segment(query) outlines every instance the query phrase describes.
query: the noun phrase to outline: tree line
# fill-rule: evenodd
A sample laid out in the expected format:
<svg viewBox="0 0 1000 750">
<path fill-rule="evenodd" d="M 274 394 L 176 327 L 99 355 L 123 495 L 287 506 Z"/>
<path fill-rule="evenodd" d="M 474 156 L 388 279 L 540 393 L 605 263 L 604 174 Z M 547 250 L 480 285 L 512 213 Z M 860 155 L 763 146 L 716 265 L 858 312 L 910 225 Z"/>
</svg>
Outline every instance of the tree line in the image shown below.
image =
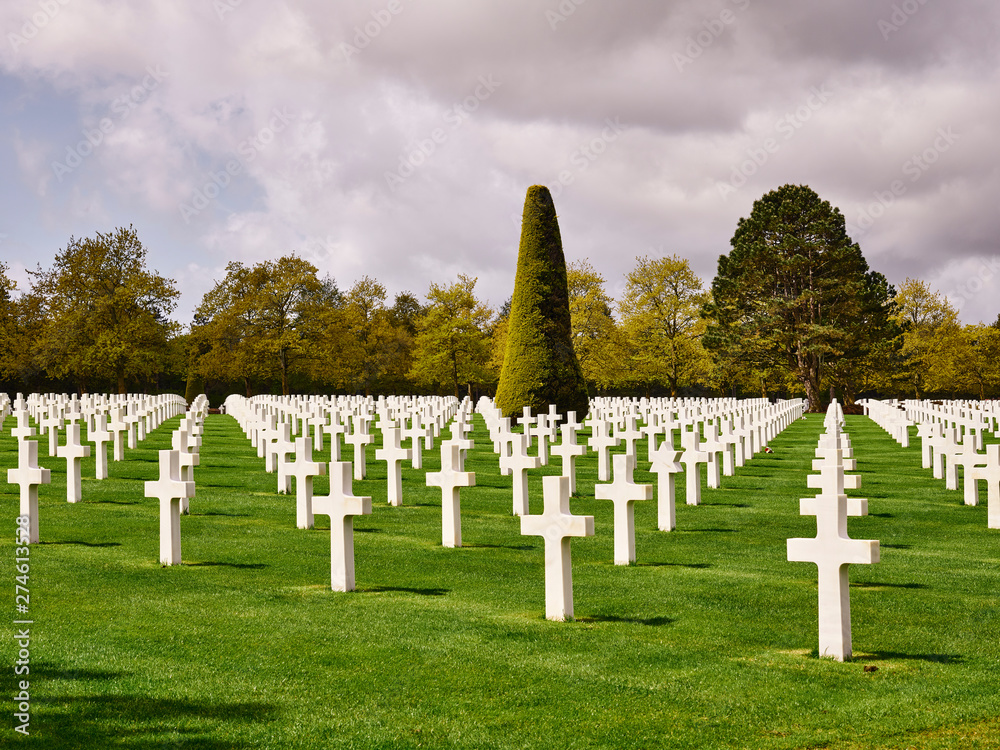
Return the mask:
<svg viewBox="0 0 1000 750">
<path fill-rule="evenodd" d="M 232 261 L 202 300 L 186 330 L 170 318 L 179 295 L 175 282 L 146 267 L 146 251 L 133 227 L 68 242 L 49 268 L 32 270 L 29 289 L 19 291 L 0 262 L 0 375 L 7 390 L 203 391 L 211 395 L 268 393 L 447 394 L 476 396 L 494 392 L 503 362 L 511 300 L 494 310 L 477 296 L 474 276 L 434 284 L 420 297 L 406 290 L 389 299 L 385 285 L 368 275 L 345 289 L 294 253 L 252 265 Z M 949 300 L 920 280 L 908 279 L 897 290 L 867 264 L 858 245 L 847 236 L 843 215 L 806 186 L 785 185 L 756 201 L 750 216 L 740 220 L 728 254 L 720 255 L 716 276 L 707 287 L 681 255 L 641 256 L 627 275 L 620 300 L 607 293 L 607 280 L 585 259 L 567 263 L 567 281 L 574 349 L 592 395 L 670 395 L 803 396 L 818 410 L 831 391 L 848 404 L 861 397 L 988 397 L 1000 394 L 1000 323 L 963 325 Z"/>
</svg>

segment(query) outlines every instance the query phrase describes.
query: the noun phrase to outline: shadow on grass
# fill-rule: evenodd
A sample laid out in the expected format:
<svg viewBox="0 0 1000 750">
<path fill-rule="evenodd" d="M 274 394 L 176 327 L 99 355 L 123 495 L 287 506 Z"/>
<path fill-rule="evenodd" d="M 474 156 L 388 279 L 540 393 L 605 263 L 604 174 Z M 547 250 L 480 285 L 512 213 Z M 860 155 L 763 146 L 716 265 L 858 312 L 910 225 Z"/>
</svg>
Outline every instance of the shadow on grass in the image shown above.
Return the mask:
<svg viewBox="0 0 1000 750">
<path fill-rule="evenodd" d="M 105 671 L 99 671 L 87 669 L 61 668 L 49 664 L 33 665 L 31 674 L 45 679 L 58 680 L 105 680 L 116 679 L 125 675 L 121 672 Z"/>
<path fill-rule="evenodd" d="M 880 546 L 883 548 L 907 550 L 912 548 L 912 545 L 906 544 L 897 544 L 881 543 Z"/>
<path fill-rule="evenodd" d="M 419 588 L 407 587 L 385 586 L 374 586 L 370 587 L 358 587 L 356 590 L 360 593 L 377 593 L 394 592 L 411 593 L 423 596 L 443 596 L 448 593 L 450 593 L 450 589 L 438 588 Z"/>
<path fill-rule="evenodd" d="M 925 584 L 908 582 L 909 583 L 890 583 L 868 582 L 856 582 L 849 585 L 853 587 L 868 589 L 891 588 L 914 589 L 925 589 L 929 587 Z"/>
<path fill-rule="evenodd" d="M 913 660 L 952 665 L 963 663 L 964 659 L 961 655 L 949 654 L 910 654 L 899 652 L 874 652 L 876 653 L 855 657 L 854 661 L 878 661 L 901 660 Z"/>
<path fill-rule="evenodd" d="M 508 549 L 518 551 L 528 551 L 536 549 L 536 546 L 528 544 L 520 545 L 483 544 L 463 544 L 463 548 L 478 548 L 501 549 Z"/>
<path fill-rule="evenodd" d="M 701 529 L 691 529 L 685 530 L 691 533 L 737 533 L 737 530 L 732 529 L 712 528 L 705 528 Z"/>
<path fill-rule="evenodd" d="M 617 623 L 638 624 L 648 626 L 660 626 L 673 624 L 676 621 L 672 618 L 666 617 L 638 618 L 618 616 L 616 615 L 595 615 L 591 616 L 575 618 L 577 622 L 589 623 L 602 622 Z"/>
<path fill-rule="evenodd" d="M 257 745 L 230 739 L 211 739 L 239 733 L 242 725 L 270 723 L 278 718 L 278 708 L 273 704 L 258 702 L 228 703 L 209 703 L 135 695 L 57 695 L 47 697 L 33 706 L 30 738 L 48 750 L 87 748 L 126 747 L 132 750 L 159 750 L 182 747 L 186 750 L 216 750 L 253 747 Z"/>
<path fill-rule="evenodd" d="M 707 563 L 688 563 L 666 562 L 644 562 L 635 564 L 636 567 L 682 567 L 696 569 L 705 569 L 713 567 Z"/>
<path fill-rule="evenodd" d="M 894 515 L 889 513 L 868 513 L 867 515 L 871 517 L 884 518 L 894 518 Z"/>
<path fill-rule="evenodd" d="M 227 567 L 239 569 L 249 569 L 254 570 L 263 569 L 269 567 L 267 564 L 257 563 L 236 563 L 207 561 L 191 563 L 183 563 L 184 565 L 192 567 Z"/>
<path fill-rule="evenodd" d="M 193 512 L 188 515 L 192 516 L 211 517 L 211 516 L 232 517 L 249 517 L 249 514 L 230 513 L 218 512 L 211 512 L 195 513 Z"/>
<path fill-rule="evenodd" d="M 139 501 L 133 501 L 101 500 L 89 500 L 85 498 L 81 501 L 85 503 L 96 504 L 104 504 L 127 505 L 136 505 L 143 504 Z"/>
<path fill-rule="evenodd" d="M 67 540 L 63 541 L 41 542 L 41 544 L 52 545 L 77 545 L 95 548 L 116 547 L 121 546 L 121 544 L 113 542 L 94 543 L 82 541 Z"/>
</svg>

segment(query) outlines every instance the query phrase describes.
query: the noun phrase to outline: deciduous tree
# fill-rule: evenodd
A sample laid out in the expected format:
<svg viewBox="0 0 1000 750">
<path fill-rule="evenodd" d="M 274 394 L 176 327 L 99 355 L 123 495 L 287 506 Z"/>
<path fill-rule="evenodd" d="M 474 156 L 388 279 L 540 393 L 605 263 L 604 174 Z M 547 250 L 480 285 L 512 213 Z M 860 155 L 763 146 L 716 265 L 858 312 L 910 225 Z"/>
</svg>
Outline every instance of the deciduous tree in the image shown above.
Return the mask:
<svg viewBox="0 0 1000 750">
<path fill-rule="evenodd" d="M 689 261 L 675 255 L 656 259 L 641 257 L 637 259 L 636 267 L 628 274 L 623 298 L 619 304 L 623 327 L 628 338 L 633 357 L 629 368 L 634 378 L 648 393 L 652 385 L 663 384 L 668 387 L 672 396 L 676 396 L 680 387 L 709 380 L 711 362 L 701 343 L 705 327 L 700 311 L 707 298 L 700 278 L 691 271 Z"/>
<path fill-rule="evenodd" d="M 82 386 L 93 381 L 114 382 L 119 392 L 125 393 L 127 379 L 148 379 L 163 368 L 167 340 L 179 327 L 167 317 L 174 309 L 179 294 L 174 281 L 146 268 L 147 251 L 131 226 L 81 240 L 71 238 L 66 248 L 58 253 L 51 269 L 33 271 L 33 291 L 44 303 L 45 328 L 37 349 L 41 362 L 49 376 L 57 378 L 72 377 Z"/>
<path fill-rule="evenodd" d="M 432 284 L 427 297 L 428 304 L 423 315 L 418 322 L 411 376 L 417 383 L 430 386 L 445 384 L 451 387 L 456 397 L 460 397 L 460 386 L 465 386 L 467 394 L 471 397 L 473 385 L 490 382 L 492 378 L 488 365 L 490 357 L 490 339 L 486 330 L 493 315 L 489 307 L 476 298 L 474 290 L 477 278 L 459 274 L 457 282 L 447 285 Z"/>
<path fill-rule="evenodd" d="M 620 328 L 614 319 L 612 313 L 615 302 L 607 293 L 604 286 L 607 281 L 585 260 L 567 263 L 567 281 L 573 345 L 582 371 L 587 381 L 603 391 L 616 386 L 624 381 L 627 369 L 627 343 Z"/>
</svg>

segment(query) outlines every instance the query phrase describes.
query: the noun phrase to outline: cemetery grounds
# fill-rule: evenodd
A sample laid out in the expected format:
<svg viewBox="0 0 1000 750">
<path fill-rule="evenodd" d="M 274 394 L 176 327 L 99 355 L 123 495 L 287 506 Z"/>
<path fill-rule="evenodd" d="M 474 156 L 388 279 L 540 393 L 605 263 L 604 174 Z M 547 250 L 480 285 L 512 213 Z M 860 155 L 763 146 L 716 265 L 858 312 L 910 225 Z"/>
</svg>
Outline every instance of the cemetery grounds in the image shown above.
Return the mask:
<svg viewBox="0 0 1000 750">
<path fill-rule="evenodd" d="M 183 565 L 160 567 L 157 500 L 144 498 L 143 482 L 157 477 L 157 450 L 168 448 L 177 417 L 166 422 L 120 462 L 109 461 L 110 479 L 94 480 L 94 456 L 84 460 L 83 503 L 66 503 L 66 462 L 39 451 L 39 464 L 52 470 L 52 483 L 39 488 L 41 544 L 31 546 L 30 735 L 16 734 L 10 709 L 0 734 L 2 747 L 220 750 L 224 748 L 1000 748 L 1000 531 L 987 529 L 985 487 L 975 508 L 921 467 L 919 439 L 903 450 L 867 417 L 846 417 L 862 487 L 849 495 L 868 498 L 869 515 L 848 520 L 850 537 L 881 540 L 881 562 L 850 568 L 854 660 L 842 663 L 817 657 L 816 566 L 786 561 L 786 539 L 816 535 L 815 517 L 799 515 L 798 499 L 816 494 L 805 485 L 824 415 L 811 414 L 793 423 L 717 489 L 702 488 L 702 506 L 684 505 L 684 474 L 677 475 L 677 531 L 658 532 L 655 501 L 636 503 L 636 565 L 613 565 L 612 503 L 595 499 L 596 453 L 578 459 L 573 514 L 595 516 L 596 536 L 572 540 L 575 622 L 545 621 L 542 538 L 521 535 L 519 519 L 511 515 L 511 477 L 501 476 L 483 419 L 477 414 L 465 470 L 476 472 L 476 487 L 461 490 L 462 548 L 441 546 L 441 490 L 424 484 L 424 474 L 440 467 L 439 443 L 425 453 L 422 471 L 403 464 L 403 507 L 387 505 L 386 467 L 368 446 L 367 479 L 354 482 L 354 494 L 372 496 L 373 513 L 354 518 L 357 591 L 331 592 L 329 518 L 317 515 L 315 530 L 295 529 L 295 495 L 278 495 L 275 480 L 231 416 L 207 416 L 190 515 L 181 519 Z M 14 634 L 15 528 L 19 488 L 0 482 L 6 525 L 0 556 L 7 594 L 7 632 Z M 3 638 L 6 706 L 14 704 L 17 642 Z M 529 475 L 532 514 L 542 512 L 541 477 L 560 473 L 555 459 Z M 0 472 L 18 465 L 10 418 L 0 436 Z M 641 440 L 635 480 L 655 485 Z M 315 493 L 326 494 L 328 477 L 316 478 Z"/>
</svg>

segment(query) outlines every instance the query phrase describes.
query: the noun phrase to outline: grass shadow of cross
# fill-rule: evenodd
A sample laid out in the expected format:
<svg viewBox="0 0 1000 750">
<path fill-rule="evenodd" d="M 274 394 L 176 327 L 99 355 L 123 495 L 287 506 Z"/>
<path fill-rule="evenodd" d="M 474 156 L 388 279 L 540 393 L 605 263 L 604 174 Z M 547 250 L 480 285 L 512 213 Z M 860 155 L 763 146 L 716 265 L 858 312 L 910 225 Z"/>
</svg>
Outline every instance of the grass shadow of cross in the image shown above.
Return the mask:
<svg viewBox="0 0 1000 750">
<path fill-rule="evenodd" d="M 952 665 L 963 663 L 964 659 L 961 655 L 953 654 L 910 654 L 899 652 L 877 652 L 869 654 L 856 654 L 852 657 L 854 661 L 879 661 L 902 660 L 915 660 Z"/>
<path fill-rule="evenodd" d="M 448 593 L 450 593 L 450 589 L 438 588 L 422 588 L 389 586 L 372 586 L 370 587 L 359 587 L 355 590 L 360 593 L 375 593 L 394 592 L 411 593 L 423 596 L 443 596 Z"/>
<path fill-rule="evenodd" d="M 207 561 L 200 562 L 184 563 L 184 565 L 195 567 L 227 567 L 239 569 L 246 569 L 257 570 L 269 567 L 267 564 L 257 563 L 236 563 Z"/>
<path fill-rule="evenodd" d="M 647 618 L 627 617 L 611 615 L 595 615 L 591 616 L 581 617 L 576 618 L 576 622 L 591 623 L 605 622 L 614 623 L 638 624 L 648 626 L 660 626 L 673 624 L 675 619 L 667 617 L 655 617 Z"/>
<path fill-rule="evenodd" d="M 53 695 L 37 705 L 37 730 L 33 716 L 32 734 L 49 750 L 127 746 L 136 750 L 150 750 L 174 747 L 203 750 L 217 750 L 255 747 L 249 742 L 213 738 L 240 733 L 244 725 L 270 723 L 279 717 L 276 705 L 261 702 L 213 703 L 130 694 L 106 696 Z"/>
</svg>

